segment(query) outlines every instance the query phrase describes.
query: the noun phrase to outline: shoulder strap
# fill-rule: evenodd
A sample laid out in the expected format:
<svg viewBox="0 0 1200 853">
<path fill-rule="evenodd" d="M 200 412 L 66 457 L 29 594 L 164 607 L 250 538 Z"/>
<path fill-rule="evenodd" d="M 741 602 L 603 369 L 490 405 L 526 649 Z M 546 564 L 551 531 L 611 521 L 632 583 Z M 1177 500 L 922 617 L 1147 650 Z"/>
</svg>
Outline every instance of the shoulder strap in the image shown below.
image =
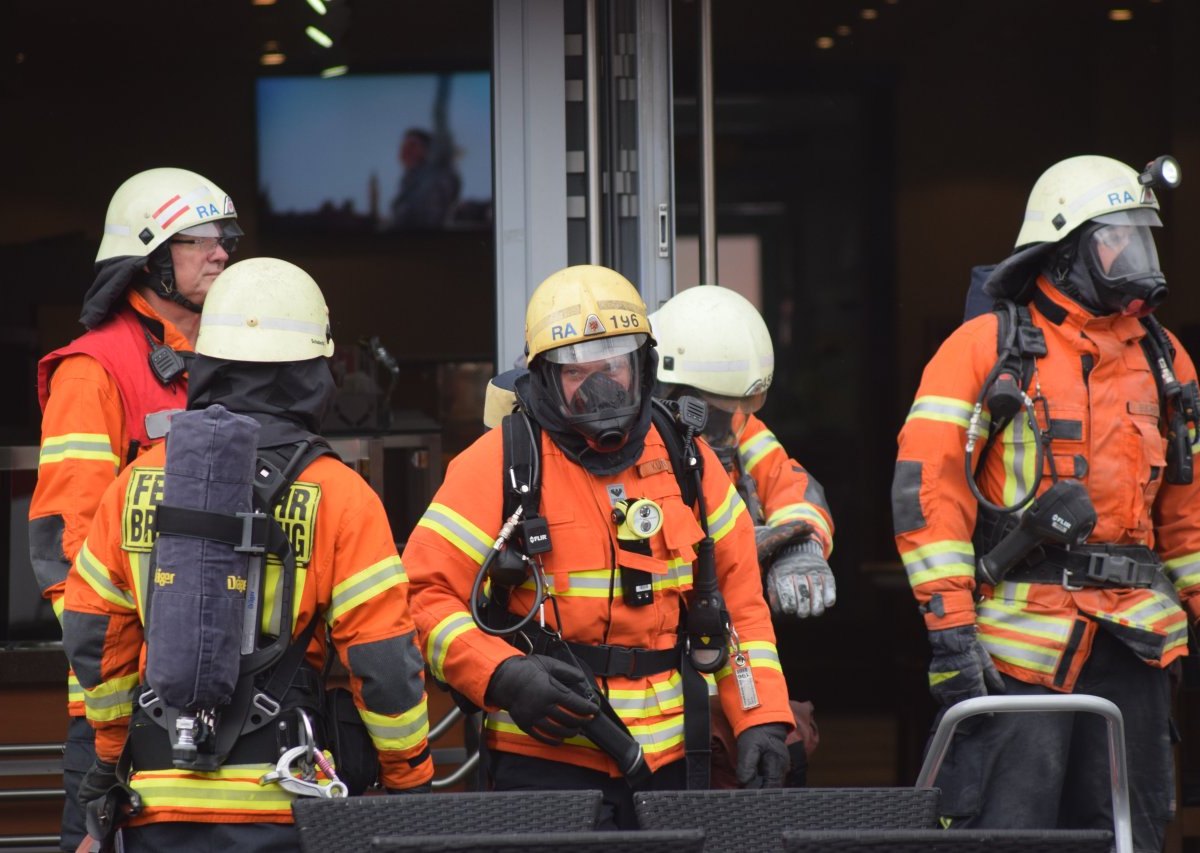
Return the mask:
<svg viewBox="0 0 1200 853">
<path fill-rule="evenodd" d="M 1028 390 L 1033 377 L 1036 358 L 1044 357 L 1047 353 L 1044 333 L 1033 322 L 1028 304 L 1020 304 L 1008 299 L 997 299 L 993 311 L 997 319 L 997 370 L 992 371 L 996 375 L 1006 372 L 1018 378 L 1021 390 Z M 987 440 L 981 453 L 979 465 L 982 465 L 982 456 L 1009 423 L 1011 418 L 993 420 Z"/>
<path fill-rule="evenodd" d="M 651 411 L 653 423 L 660 435 L 666 447 L 673 471 L 680 489 L 681 495 L 685 504 L 690 507 L 695 505 L 697 500 L 697 480 L 686 461 L 688 457 L 680 425 L 671 411 L 659 398 L 653 398 Z M 703 459 L 697 454 L 697 460 Z"/>
<path fill-rule="evenodd" d="M 504 498 L 502 518 L 507 520 L 520 504 L 524 506 L 524 518 L 536 516 L 540 503 L 541 427 L 523 411 L 519 410 L 503 417 L 501 425 L 503 450 L 502 491 Z"/>
</svg>

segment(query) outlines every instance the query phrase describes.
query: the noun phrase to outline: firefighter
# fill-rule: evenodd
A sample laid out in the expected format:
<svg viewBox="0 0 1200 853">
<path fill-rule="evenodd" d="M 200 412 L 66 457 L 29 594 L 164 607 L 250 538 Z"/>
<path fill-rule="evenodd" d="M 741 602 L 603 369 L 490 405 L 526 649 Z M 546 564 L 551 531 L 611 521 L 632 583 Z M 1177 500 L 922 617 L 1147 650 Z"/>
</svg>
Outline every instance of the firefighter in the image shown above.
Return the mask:
<svg viewBox="0 0 1200 853">
<path fill-rule="evenodd" d="M 900 437 L 891 499 L 897 546 L 926 626 L 932 651 L 928 685 L 942 707 L 984 694 L 1039 695 L 1056 692 L 1100 695 L 1116 703 L 1125 718 L 1135 849 L 1159 851 L 1174 805 L 1168 667 L 1186 653 L 1188 622 L 1200 616 L 1200 504 L 1191 467 L 1197 402 L 1194 363 L 1151 314 L 1167 295 L 1151 229 L 1161 224 L 1153 186 L 1178 183 L 1177 165 L 1163 159 L 1142 173 L 1108 157 L 1078 155 L 1048 168 L 1033 186 L 1014 253 L 994 270 L 985 288 L 999 307 L 964 323 L 944 342 L 927 366 Z M 1112 825 L 1105 728 L 1092 714 L 998 714 L 977 721 L 958 742 L 939 778 L 944 818 L 951 827 L 1022 828 L 1104 828 Z"/>
<path fill-rule="evenodd" d="M 821 485 L 802 465 L 790 457 L 777 438 L 755 414 L 765 402 L 774 372 L 773 346 L 767 326 L 757 309 L 740 293 L 718 286 L 698 286 L 679 292 L 649 317 L 659 353 L 658 392 L 669 399 L 688 394 L 702 397 L 709 406 L 704 436 L 724 465 L 754 521 L 759 562 L 770 609 L 780 618 L 818 617 L 836 602 L 836 583 L 827 561 L 832 550 L 833 520 Z M 796 727 L 788 741 L 791 763 L 787 786 L 802 787 L 806 782 L 808 761 L 819 740 L 811 702 L 790 700 Z M 727 784 L 732 774 L 722 771 L 728 754 L 736 762 L 736 744 L 727 735 L 718 708 L 714 706 L 714 776 Z"/>
<path fill-rule="evenodd" d="M 754 524 L 770 607 L 776 614 L 799 618 L 819 616 L 836 601 L 836 583 L 827 561 L 833 546 L 833 521 L 820 483 L 793 459 L 755 413 L 763 406 L 773 377 L 775 357 L 768 329 L 757 309 L 739 293 L 719 286 L 697 286 L 675 295 L 650 317 L 659 353 L 658 378 L 664 396 L 699 395 L 708 403 L 708 420 L 703 434 L 725 466 L 749 510 Z"/>
<path fill-rule="evenodd" d="M 40 588 L 61 619 L 61 600 L 68 570 L 83 540 L 104 489 L 134 457 L 162 440 L 170 412 L 185 408 L 187 387 L 186 356 L 193 349 L 201 308 L 207 291 L 235 249 L 241 232 L 231 198 L 207 178 L 179 168 L 157 168 L 132 176 L 117 189 L 109 205 L 95 267 L 96 277 L 85 297 L 80 321 L 88 331 L 70 344 L 43 357 L 38 368 L 38 395 L 43 412 L 38 477 L 30 509 L 29 532 L 31 562 Z M 84 836 L 83 818 L 75 802 L 80 779 L 95 758 L 92 730 L 86 721 L 79 684 L 71 673 L 68 680 L 69 729 L 63 759 L 66 795 L 60 849 L 74 851 Z"/>
<path fill-rule="evenodd" d="M 706 525 L 715 543 L 716 574 L 732 628 L 728 641 L 738 651 L 716 675 L 721 700 L 738 741 L 742 784 L 780 786 L 788 766 L 784 740 L 793 725 L 767 606 L 762 598 L 750 518 L 717 459 L 702 443 L 704 516 L 684 503 L 663 436 L 651 420 L 655 355 L 643 301 L 633 285 L 616 271 L 583 264 L 555 272 L 534 291 L 527 307 L 525 332 L 529 372 L 516 380 L 516 393 L 533 429 L 492 429 L 456 458 L 404 550 L 404 561 L 413 583 L 413 614 L 432 674 L 485 711 L 488 769 L 495 790 L 601 789 L 606 803 L 600 824 L 633 826 L 631 790 L 614 760 L 585 735 L 593 718 L 611 709 L 643 750 L 652 788 L 682 788 L 694 764 L 684 761 L 688 720 L 703 721 L 704 774 L 708 772 L 707 690 L 678 644 L 683 605 L 693 584 L 693 563 Z M 498 598 L 495 575 L 484 631 L 472 588 L 503 521 L 506 485 L 529 465 L 506 467 L 505 459 L 531 433 L 538 435 L 534 456 L 541 514 L 550 548 L 534 555 L 530 578 Z M 496 616 L 527 620 L 543 586 L 547 597 L 520 635 L 496 636 Z M 626 533 L 627 514 L 637 504 L 650 520 L 643 539 Z M 524 536 L 529 546 L 543 543 L 526 513 Z M 698 682 L 700 709 L 684 700 Z M 542 649 L 569 649 L 567 664 Z M 583 665 L 596 679 L 580 680 Z"/>
<path fill-rule="evenodd" d="M 407 582 L 380 499 L 360 476 L 322 448 L 316 431 L 335 390 L 328 363 L 333 347 L 326 304 L 318 286 L 303 270 L 283 261 L 261 257 L 232 265 L 213 284 L 201 316 L 185 417 L 220 409 L 258 423 L 255 471 L 296 469 L 269 510 L 287 542 L 283 561 L 268 559 L 262 572 L 260 612 L 242 638 L 260 633 L 263 644 L 278 634 L 291 643 L 281 660 L 249 680 L 257 713 L 279 704 L 278 721 L 255 729 L 253 712 L 242 723 L 232 711 L 245 695 L 236 691 L 209 726 L 217 744 L 231 730 L 237 739 L 201 770 L 180 759 L 176 741 L 156 719 L 156 705 L 173 673 L 160 671 L 148 684 L 148 663 L 193 660 L 208 642 L 225 642 L 229 624 L 202 641 L 185 630 L 147 633 L 147 609 L 153 617 L 160 598 L 181 583 L 158 549 L 164 536 L 163 498 L 172 480 L 172 437 L 135 460 L 106 491 L 66 584 L 64 643 L 83 690 L 89 720 L 96 729 L 97 761 L 81 785 L 81 799 L 91 801 L 125 782 L 141 804 L 124 829 L 126 850 L 296 849 L 290 806 L 297 793 L 321 793 L 329 778 L 310 779 L 311 786 L 274 781 L 291 774 L 279 754 L 314 741 L 321 729 L 313 709 L 323 692 L 320 675 L 331 652 L 347 668 L 355 705 L 380 755 L 382 784 L 394 792 L 426 789 L 432 776 L 422 663 L 407 602 Z M 220 459 L 199 457 L 213 482 L 226 476 Z M 290 676 L 283 662 L 298 647 Z"/>
</svg>

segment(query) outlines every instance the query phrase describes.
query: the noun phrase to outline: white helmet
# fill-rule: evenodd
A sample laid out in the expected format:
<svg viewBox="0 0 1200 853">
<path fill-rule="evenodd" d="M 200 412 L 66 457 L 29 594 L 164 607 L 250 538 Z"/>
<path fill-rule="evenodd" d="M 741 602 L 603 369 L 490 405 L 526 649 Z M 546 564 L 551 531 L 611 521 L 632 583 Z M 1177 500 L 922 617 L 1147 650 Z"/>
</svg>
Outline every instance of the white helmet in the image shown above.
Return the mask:
<svg viewBox="0 0 1200 853">
<path fill-rule="evenodd" d="M 1122 225 L 1161 225 L 1158 215 L 1159 203 L 1151 185 L 1140 181 L 1138 172 L 1120 161 L 1102 156 L 1085 155 L 1068 158 L 1052 166 L 1041 175 L 1033 187 L 1026 208 L 1024 221 L 1014 245 L 1018 248 L 1035 243 L 1051 243 L 1059 241 L 1079 226 L 1090 220 Z M 1129 212 L 1120 217 L 1105 218 L 1122 212 Z"/>
<path fill-rule="evenodd" d="M 721 408 L 754 411 L 760 407 L 773 378 L 774 358 L 772 343 L 766 324 L 753 304 L 736 292 L 720 286 L 703 285 L 690 288 L 674 296 L 649 318 L 659 354 L 658 380 L 666 384 L 691 386 L 705 393 L 706 400 Z"/>
<path fill-rule="evenodd" d="M 264 257 L 244 260 L 227 267 L 215 280 L 205 300 L 195 349 L 198 354 L 231 361 L 270 363 L 300 361 L 333 355 L 334 346 L 329 323 L 329 313 L 322 292 L 311 276 L 297 266 L 282 260 Z"/>
<path fill-rule="evenodd" d="M 201 224 L 221 222 L 221 233 L 234 238 L 242 233 L 234 221 L 237 215 L 233 202 L 223 190 L 201 175 L 180 168 L 154 168 L 129 177 L 114 193 L 105 218 L 104 232 L 96 258 L 97 263 L 114 258 L 131 256 L 145 257 L 170 237 L 184 230 Z"/>
</svg>

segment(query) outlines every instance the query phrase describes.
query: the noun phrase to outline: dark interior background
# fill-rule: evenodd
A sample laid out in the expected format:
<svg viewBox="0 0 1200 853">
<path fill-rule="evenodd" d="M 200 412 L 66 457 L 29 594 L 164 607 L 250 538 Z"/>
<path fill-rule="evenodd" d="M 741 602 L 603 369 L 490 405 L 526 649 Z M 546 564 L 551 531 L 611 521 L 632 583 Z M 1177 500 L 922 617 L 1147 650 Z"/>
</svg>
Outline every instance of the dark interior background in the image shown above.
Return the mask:
<svg viewBox="0 0 1200 853">
<path fill-rule="evenodd" d="M 1162 196 L 1164 227 L 1157 243 L 1173 293 L 1160 315 L 1195 351 L 1200 348 L 1200 294 L 1192 282 L 1198 265 L 1200 137 L 1200 5 L 1188 0 L 1010 0 L 1002 4 L 920 0 L 716 1 L 714 15 L 718 229 L 723 234 L 755 234 L 762 245 L 763 310 L 776 342 L 777 373 L 764 416 L 788 449 L 824 483 L 838 526 L 833 564 L 839 578 L 840 603 L 823 618 L 780 629 L 794 693 L 814 700 L 831 733 L 817 760 L 835 768 L 842 757 L 832 720 L 857 715 L 891 725 L 884 782 L 911 783 L 930 714 L 923 677 L 927 649 L 892 544 L 888 495 L 897 434 L 926 359 L 959 320 L 971 265 L 1002 259 L 1015 239 L 1028 190 L 1044 168 L 1069 155 L 1098 152 L 1137 165 L 1171 152 L 1184 167 L 1183 189 Z M 256 5 L 250 0 L 130 0 L 117 4 L 38 0 L 9 0 L 0 39 L 0 339 L 1 443 L 36 444 L 38 419 L 33 376 L 37 358 L 72 338 L 109 197 L 127 176 L 153 166 L 178 165 L 206 174 L 233 195 L 247 235 L 237 256 L 278 255 L 307 268 L 326 290 L 339 347 L 376 334 L 404 366 L 396 404 L 414 416 L 448 424 L 448 452 L 479 431 L 475 405 L 495 347 L 493 241 L 490 233 L 410 233 L 379 239 L 266 240 L 256 227 L 254 79 L 263 73 L 314 73 L 328 60 L 300 34 L 309 12 L 303 0 Z M 489 69 L 492 4 L 486 0 L 331 0 L 351 72 Z M 697 233 L 696 3 L 672 3 L 678 233 Z M 272 39 L 289 60 L 266 70 L 258 58 Z M 1130 19 L 1109 19 L 1118 5 Z"/>
</svg>

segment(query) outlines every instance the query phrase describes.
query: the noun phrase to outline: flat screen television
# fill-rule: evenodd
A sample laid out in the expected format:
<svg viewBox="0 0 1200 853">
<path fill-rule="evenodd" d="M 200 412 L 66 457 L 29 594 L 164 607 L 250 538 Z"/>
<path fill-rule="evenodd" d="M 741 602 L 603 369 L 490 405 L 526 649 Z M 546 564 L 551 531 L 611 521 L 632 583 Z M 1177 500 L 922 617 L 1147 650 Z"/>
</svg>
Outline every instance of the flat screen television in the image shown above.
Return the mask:
<svg viewBox="0 0 1200 853">
<path fill-rule="evenodd" d="M 318 76 L 269 76 L 256 80 L 258 182 L 260 201 L 260 227 L 268 234 L 390 233 L 399 231 L 490 228 L 492 216 L 491 75 L 484 70 L 447 73 L 353 74 L 325 79 Z"/>
</svg>

